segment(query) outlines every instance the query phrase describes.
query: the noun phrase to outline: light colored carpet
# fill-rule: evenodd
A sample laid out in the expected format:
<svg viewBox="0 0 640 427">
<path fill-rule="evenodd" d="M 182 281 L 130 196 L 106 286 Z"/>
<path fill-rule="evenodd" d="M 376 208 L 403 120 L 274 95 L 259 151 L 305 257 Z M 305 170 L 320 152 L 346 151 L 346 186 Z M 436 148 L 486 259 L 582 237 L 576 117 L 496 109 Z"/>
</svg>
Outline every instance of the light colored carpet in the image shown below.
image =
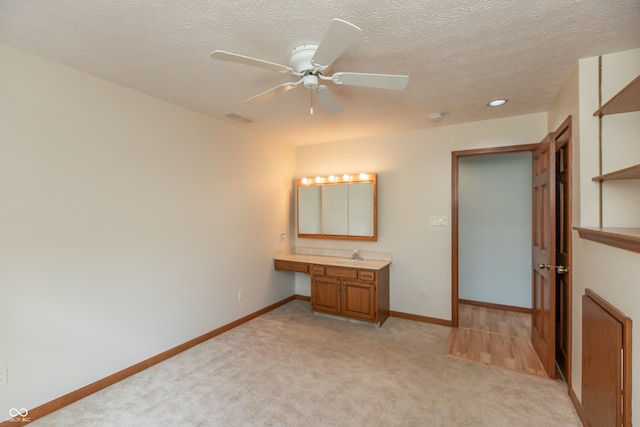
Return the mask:
<svg viewBox="0 0 640 427">
<path fill-rule="evenodd" d="M 582 426 L 567 395 L 566 386 L 558 382 L 454 359 L 443 354 L 451 328 L 396 318 L 388 318 L 382 329 L 313 315 L 307 302 L 296 300 L 159 364 L 34 422 L 33 426 L 404 426 Z"/>
</svg>

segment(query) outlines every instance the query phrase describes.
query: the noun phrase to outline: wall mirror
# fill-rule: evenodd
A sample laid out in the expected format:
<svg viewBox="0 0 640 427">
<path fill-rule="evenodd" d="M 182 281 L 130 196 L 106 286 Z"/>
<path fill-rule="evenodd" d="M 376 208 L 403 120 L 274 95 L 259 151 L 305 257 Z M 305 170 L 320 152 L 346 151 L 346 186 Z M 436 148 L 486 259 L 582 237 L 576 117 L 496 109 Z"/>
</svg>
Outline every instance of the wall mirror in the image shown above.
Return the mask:
<svg viewBox="0 0 640 427">
<path fill-rule="evenodd" d="M 377 241 L 377 175 L 368 173 L 339 175 L 321 176 L 310 178 L 301 178 L 297 180 L 298 222 L 298 238 L 312 238 Z"/>
</svg>

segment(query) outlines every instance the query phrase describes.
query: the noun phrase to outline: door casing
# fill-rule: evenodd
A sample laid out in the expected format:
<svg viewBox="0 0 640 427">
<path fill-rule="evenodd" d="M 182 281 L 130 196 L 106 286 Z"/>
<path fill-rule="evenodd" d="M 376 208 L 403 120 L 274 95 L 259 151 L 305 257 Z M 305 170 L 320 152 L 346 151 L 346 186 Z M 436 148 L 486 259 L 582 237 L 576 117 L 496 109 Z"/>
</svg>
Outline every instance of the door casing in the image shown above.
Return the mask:
<svg viewBox="0 0 640 427">
<path fill-rule="evenodd" d="M 532 152 L 539 144 L 531 144 L 477 149 L 452 152 L 452 213 L 451 217 L 452 233 L 452 327 L 458 327 L 458 301 L 459 261 L 458 257 L 459 249 L 458 245 L 459 239 L 459 173 L 458 168 L 459 164 L 458 160 L 462 157 L 503 154 L 523 152 Z"/>
</svg>

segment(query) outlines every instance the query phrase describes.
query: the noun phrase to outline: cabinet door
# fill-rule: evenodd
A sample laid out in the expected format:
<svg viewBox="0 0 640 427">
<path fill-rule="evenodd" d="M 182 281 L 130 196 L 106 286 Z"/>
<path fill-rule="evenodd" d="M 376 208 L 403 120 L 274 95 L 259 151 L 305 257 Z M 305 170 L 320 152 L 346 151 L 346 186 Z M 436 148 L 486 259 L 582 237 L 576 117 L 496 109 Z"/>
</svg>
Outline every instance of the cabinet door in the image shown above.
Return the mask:
<svg viewBox="0 0 640 427">
<path fill-rule="evenodd" d="M 322 234 L 322 215 L 321 211 L 322 207 L 322 186 L 298 186 L 298 234 Z"/>
<path fill-rule="evenodd" d="M 341 280 L 333 278 L 317 277 L 312 277 L 312 309 L 315 311 L 320 311 L 335 314 L 340 314 L 341 310 Z"/>
<path fill-rule="evenodd" d="M 370 321 L 375 321 L 377 309 L 375 305 L 375 298 L 376 288 L 374 283 L 369 283 L 358 281 L 345 280 L 343 295 L 343 314 L 350 317 Z"/>
<path fill-rule="evenodd" d="M 349 213 L 348 210 L 348 186 L 344 185 L 322 185 L 322 233 L 332 235 L 349 235 L 348 224 Z"/>
<path fill-rule="evenodd" d="M 375 212 L 375 191 L 373 183 L 349 183 L 348 208 L 348 227 L 349 235 L 360 236 L 374 236 Z"/>
</svg>

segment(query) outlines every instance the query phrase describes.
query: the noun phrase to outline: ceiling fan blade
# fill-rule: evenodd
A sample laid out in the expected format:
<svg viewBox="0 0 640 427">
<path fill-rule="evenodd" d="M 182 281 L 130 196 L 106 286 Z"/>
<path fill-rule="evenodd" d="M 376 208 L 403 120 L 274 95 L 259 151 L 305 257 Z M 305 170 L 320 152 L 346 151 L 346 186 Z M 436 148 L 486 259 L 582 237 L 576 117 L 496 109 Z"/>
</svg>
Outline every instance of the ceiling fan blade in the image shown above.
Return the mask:
<svg viewBox="0 0 640 427">
<path fill-rule="evenodd" d="M 272 70 L 285 73 L 291 72 L 294 70 L 289 67 L 284 65 L 245 56 L 224 51 L 220 50 L 216 50 L 211 53 L 210 57 L 216 59 L 239 63 L 247 65 L 255 66 Z"/>
<path fill-rule="evenodd" d="M 334 83 L 338 84 L 376 88 L 396 90 L 403 90 L 407 85 L 409 80 L 409 76 L 405 75 L 374 74 L 360 73 L 339 72 L 332 75 L 331 79 Z"/>
<path fill-rule="evenodd" d="M 327 31 L 320 43 L 311 61 L 313 64 L 325 67 L 329 67 L 347 48 L 358 36 L 361 32 L 360 28 L 341 19 L 335 18 L 331 22 Z"/>
<path fill-rule="evenodd" d="M 322 85 L 318 87 L 316 93 L 316 97 L 320 104 L 323 110 L 326 114 L 331 115 L 339 113 L 342 111 L 342 107 L 338 103 L 333 95 L 326 86 Z"/>
<path fill-rule="evenodd" d="M 292 89 L 299 85 L 302 81 L 302 79 L 297 82 L 290 82 L 284 83 L 243 101 L 245 103 L 253 104 L 257 104 L 266 101 L 274 96 Z"/>
</svg>

